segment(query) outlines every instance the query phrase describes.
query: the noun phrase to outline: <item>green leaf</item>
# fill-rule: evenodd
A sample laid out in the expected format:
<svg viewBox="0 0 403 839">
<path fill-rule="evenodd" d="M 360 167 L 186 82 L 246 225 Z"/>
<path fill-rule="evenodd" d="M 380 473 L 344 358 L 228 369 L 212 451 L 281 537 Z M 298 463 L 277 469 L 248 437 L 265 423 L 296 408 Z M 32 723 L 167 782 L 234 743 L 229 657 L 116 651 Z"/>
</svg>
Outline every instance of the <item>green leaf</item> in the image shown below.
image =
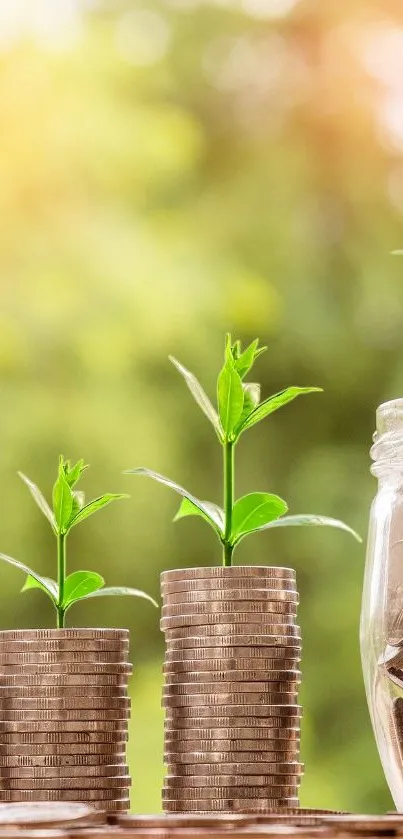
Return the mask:
<svg viewBox="0 0 403 839">
<path fill-rule="evenodd" d="M 78 482 L 81 477 L 82 473 L 89 467 L 85 464 L 83 459 L 81 459 L 71 469 L 68 461 L 66 464 L 67 468 L 65 471 L 65 476 L 68 483 L 71 488 Z"/>
<path fill-rule="evenodd" d="M 64 472 L 63 464 L 61 463 L 58 477 L 53 489 L 53 504 L 55 519 L 59 533 L 66 533 L 69 527 L 73 506 L 73 498 L 72 491 L 66 479 Z"/>
<path fill-rule="evenodd" d="M 57 600 L 58 592 L 57 583 L 47 577 L 43 577 L 24 564 L 0 552 L 0 560 L 1 560 L 13 566 L 22 571 L 29 576 L 32 577 L 41 585 L 38 586 L 45 591 L 52 600 L 55 605 Z"/>
<path fill-rule="evenodd" d="M 361 543 L 362 539 L 357 532 L 342 521 L 327 517 L 307 514 L 309 515 L 298 515 L 288 516 L 281 518 L 276 521 L 271 522 L 259 528 L 260 530 L 264 530 L 279 527 L 308 526 L 327 526 L 343 530 L 351 534 L 357 541 Z"/>
<path fill-rule="evenodd" d="M 54 531 L 56 532 L 56 521 L 53 513 L 48 503 L 39 489 L 26 475 L 21 472 L 17 472 L 19 476 L 28 488 L 33 498 L 41 511 L 49 521 Z"/>
<path fill-rule="evenodd" d="M 240 340 L 236 340 L 232 347 L 232 355 L 234 360 L 236 360 L 240 357 L 241 353 L 241 344 Z"/>
<path fill-rule="evenodd" d="M 212 424 L 220 439 L 222 439 L 222 431 L 218 415 L 216 411 L 201 385 L 195 376 L 178 361 L 173 356 L 169 356 L 169 359 L 184 378 L 189 389 L 196 402 Z"/>
<path fill-rule="evenodd" d="M 85 501 L 85 493 L 80 491 L 73 491 L 72 496 L 73 494 L 73 498 L 72 513 L 71 518 L 74 518 L 77 513 L 84 507 Z"/>
<path fill-rule="evenodd" d="M 230 437 L 241 416 L 244 402 L 244 393 L 240 376 L 233 366 L 227 362 L 224 366 L 218 378 L 217 391 L 219 414 L 221 422 L 226 438 Z"/>
<path fill-rule="evenodd" d="M 209 523 L 220 536 L 224 535 L 225 524 L 224 517 L 224 511 L 219 506 L 207 501 L 203 501 L 204 510 L 200 509 L 191 501 L 187 498 L 183 498 L 179 509 L 173 521 L 177 521 L 182 518 L 190 516 L 199 516 Z M 220 527 L 216 526 L 218 521 L 220 521 Z M 209 510 L 209 515 L 204 511 Z"/>
<path fill-rule="evenodd" d="M 69 527 L 73 527 L 74 526 L 95 513 L 113 501 L 130 497 L 126 494 L 115 494 L 109 493 L 95 499 L 80 509 L 70 520 Z"/>
<path fill-rule="evenodd" d="M 29 574 L 21 590 L 21 593 L 34 589 L 39 589 L 45 592 L 52 600 L 55 606 L 59 595 L 59 590 L 57 582 L 50 578 L 42 577 L 40 581 Z M 50 595 L 52 591 L 53 596 Z"/>
<path fill-rule="evenodd" d="M 87 571 L 78 571 L 69 575 L 65 580 L 63 606 L 66 609 L 76 601 L 82 599 L 91 593 L 103 587 L 105 582 L 102 576 L 95 572 Z"/>
<path fill-rule="evenodd" d="M 247 417 L 249 416 L 259 403 L 260 399 L 261 387 L 259 383 L 243 383 L 244 397 L 244 404 L 242 413 L 238 424 L 235 430 L 237 434 L 238 431 Z"/>
<path fill-rule="evenodd" d="M 231 542 L 235 543 L 241 539 L 245 534 L 258 530 L 268 523 L 278 518 L 286 513 L 288 509 L 287 503 L 277 496 L 272 494 L 255 492 L 238 499 L 233 508 Z"/>
<path fill-rule="evenodd" d="M 312 387 L 310 388 L 290 387 L 270 397 L 255 408 L 239 428 L 239 433 L 251 427 L 275 411 L 292 401 L 300 395 L 316 392 L 322 392 L 321 388 Z"/>
<path fill-rule="evenodd" d="M 157 608 L 159 608 L 158 603 L 150 596 L 143 591 L 128 587 L 105 587 L 91 593 L 81 598 L 83 600 L 97 597 L 112 596 L 131 596 L 145 599 L 153 604 Z"/>
<path fill-rule="evenodd" d="M 254 362 L 255 358 L 255 353 L 257 350 L 259 339 L 255 339 L 244 351 L 235 362 L 235 368 L 239 374 L 242 379 L 247 374 L 252 366 Z"/>
<path fill-rule="evenodd" d="M 130 470 L 125 470 L 125 474 L 132 474 L 145 476 L 165 485 L 172 489 L 177 493 L 188 500 L 208 518 L 210 519 L 218 533 L 221 534 L 222 518 L 221 519 L 222 511 L 217 512 L 215 505 L 208 502 L 201 501 L 185 489 L 168 478 L 146 468 L 141 467 Z"/>
</svg>

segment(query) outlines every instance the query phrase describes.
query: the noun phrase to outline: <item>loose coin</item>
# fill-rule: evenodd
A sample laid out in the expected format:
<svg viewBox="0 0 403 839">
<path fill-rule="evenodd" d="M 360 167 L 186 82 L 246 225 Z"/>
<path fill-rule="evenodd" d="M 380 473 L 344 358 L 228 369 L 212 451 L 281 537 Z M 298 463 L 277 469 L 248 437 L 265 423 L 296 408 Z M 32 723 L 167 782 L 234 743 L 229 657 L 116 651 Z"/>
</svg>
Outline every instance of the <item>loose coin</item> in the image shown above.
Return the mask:
<svg viewBox="0 0 403 839">
<path fill-rule="evenodd" d="M 208 778 L 216 773 L 221 774 L 229 773 L 233 775 L 256 775 L 266 774 L 273 775 L 290 773 L 296 776 L 302 776 L 304 771 L 304 763 L 288 761 L 284 762 L 266 763 L 263 759 L 258 761 L 234 763 L 227 761 L 220 763 L 215 762 L 210 764 L 203 763 L 199 764 L 169 764 L 169 771 L 177 777 L 184 777 L 182 778 L 202 776 L 204 778 Z"/>
<path fill-rule="evenodd" d="M 170 639 L 167 644 L 167 650 L 170 652 L 175 652 L 187 649 L 195 650 L 199 648 L 205 649 L 208 648 L 236 647 L 247 648 L 251 646 L 256 647 L 271 648 L 277 648 L 284 657 L 291 657 L 301 655 L 301 644 L 297 639 L 286 636 L 282 636 L 251 634 L 229 634 L 224 636 L 202 637 L 192 636 L 174 640 Z"/>
<path fill-rule="evenodd" d="M 94 712 L 98 709 L 112 711 L 114 708 L 117 711 L 125 710 L 130 708 L 130 699 L 127 697 L 121 697 L 69 696 L 64 695 L 55 697 L 44 695 L 39 695 L 33 698 L 29 697 L 22 698 L 18 697 L 9 698 L 1 697 L 1 713 L 7 718 L 7 711 L 30 710 L 38 710 L 42 709 L 52 711 L 59 710 L 65 710 L 72 711 L 77 708 L 80 711 L 93 710 Z"/>
<path fill-rule="evenodd" d="M 68 660 L 61 663 L 36 663 L 0 666 L 0 678 L 21 675 L 33 675 L 38 677 L 43 674 L 48 675 L 58 674 L 63 675 L 78 675 L 82 676 L 88 674 L 87 676 L 124 674 L 128 677 L 132 674 L 133 668 L 132 664 L 125 662 L 87 662 L 83 661 L 79 663 Z"/>
<path fill-rule="evenodd" d="M 276 673 L 280 678 L 280 673 L 285 672 L 293 673 L 292 679 L 296 675 L 301 676 L 299 668 L 294 663 L 293 659 L 278 659 L 260 658 L 257 660 L 254 658 L 238 658 L 211 659 L 193 661 L 181 660 L 182 661 L 171 660 L 165 663 L 163 667 L 163 671 L 166 676 L 170 674 L 178 674 L 178 678 L 183 678 L 182 674 L 194 674 L 201 677 L 205 673 L 223 674 L 232 673 L 251 673 L 261 671 L 265 672 L 268 680 L 276 679 Z"/>
<path fill-rule="evenodd" d="M 32 731 L 23 733 L 21 732 L 3 733 L 1 736 L 1 745 L 16 744 L 48 744 L 99 743 L 110 743 L 119 744 L 120 748 L 124 748 L 123 744 L 128 740 L 128 733 L 121 731 L 109 731 L 87 732 L 80 731 L 74 732 L 40 732 L 34 733 Z"/>
<path fill-rule="evenodd" d="M 252 589 L 246 588 L 244 589 L 215 590 L 213 594 L 209 591 L 202 591 L 180 592 L 170 594 L 164 601 L 164 606 L 176 604 L 186 604 L 206 602 L 214 602 L 249 601 L 254 602 L 258 601 L 271 602 L 277 602 L 299 604 L 299 595 L 295 592 L 287 592 L 271 590 L 264 588 L 256 588 Z"/>
<path fill-rule="evenodd" d="M 279 785 L 281 786 L 268 785 L 263 787 L 259 786 L 254 786 L 243 785 L 236 786 L 205 788 L 201 787 L 197 788 L 188 787 L 182 790 L 175 787 L 164 787 L 162 791 L 162 799 L 178 800 L 185 799 L 189 801 L 193 799 L 205 799 L 209 800 L 213 793 L 214 798 L 222 799 L 231 798 L 248 798 L 255 799 L 265 795 L 275 798 L 298 796 L 298 785 Z"/>
<path fill-rule="evenodd" d="M 199 751 L 175 753 L 169 750 L 164 750 L 164 755 L 165 761 L 168 765 L 183 763 L 193 764 L 202 763 L 223 763 L 227 760 L 232 763 L 262 762 L 267 763 L 275 763 L 276 761 L 283 764 L 288 761 L 297 763 L 298 753 L 278 752 L 268 752 L 238 751 L 209 751 L 203 750 Z"/>
<path fill-rule="evenodd" d="M 88 684 L 87 679 L 87 687 L 74 685 L 56 685 L 26 686 L 22 685 L 4 686 L 1 682 L 0 676 L 0 709 L 4 700 L 31 699 L 41 698 L 39 699 L 50 698 L 61 699 L 67 697 L 71 697 L 74 703 L 78 704 L 78 697 L 86 697 L 89 701 L 91 697 L 96 700 L 102 697 L 114 704 L 115 700 L 120 699 L 127 698 L 127 692 L 125 688 L 110 686 Z M 11 704 L 14 706 L 14 700 Z"/>
<path fill-rule="evenodd" d="M 25 733 L 42 732 L 54 733 L 61 732 L 82 732 L 86 733 L 91 732 L 127 732 L 128 727 L 128 723 L 126 719 L 120 720 L 84 720 L 62 721 L 57 718 L 43 721 L 34 719 L 29 722 L 23 720 L 19 721 L 6 721 L 0 720 L 0 741 L 1 739 L 1 734 L 7 732 Z"/>
<path fill-rule="evenodd" d="M 55 673 L 34 675 L 30 674 L 26 675 L 22 674 L 9 675 L 5 675 L 0 670 L 0 694 L 3 688 L 13 688 L 11 687 L 24 688 L 31 687 L 32 689 L 46 687 L 56 688 L 57 687 L 70 689 L 74 687 L 83 688 L 99 689 L 103 692 L 112 692 L 117 689 L 123 691 L 127 689 L 128 681 L 128 677 L 124 674 L 98 675 L 91 674 L 90 680 L 88 674 L 76 675 L 71 675 L 70 673 L 60 674 Z"/>
<path fill-rule="evenodd" d="M 228 578 L 224 580 L 217 579 L 209 580 L 210 579 L 187 580 L 161 583 L 161 590 L 164 601 L 168 601 L 171 594 L 183 592 L 200 591 L 217 591 L 246 590 L 260 588 L 269 590 L 273 592 L 281 591 L 286 592 L 296 593 L 296 587 L 295 582 L 286 579 L 278 578 L 265 579 L 251 578 L 251 579 L 233 576 L 232 580 Z"/>
<path fill-rule="evenodd" d="M 125 656 L 116 651 L 104 651 L 94 652 L 82 650 L 84 651 L 35 652 L 1 653 L 0 658 L 0 667 L 11 665 L 24 664 L 56 664 L 64 662 L 79 663 L 113 663 L 118 664 L 125 660 Z"/>
<path fill-rule="evenodd" d="M 260 659 L 285 659 L 293 664 L 293 667 L 298 666 L 301 659 L 301 649 L 274 647 L 264 647 L 242 646 L 223 647 L 219 646 L 212 647 L 204 645 L 199 648 L 185 649 L 172 649 L 172 645 L 169 645 L 165 654 L 165 661 L 168 665 L 171 661 L 190 661 L 193 665 L 199 661 L 219 659 L 221 662 L 229 659 L 232 661 L 239 659 L 249 659 L 249 661 Z M 257 667 L 256 663 L 252 666 Z"/>
<path fill-rule="evenodd" d="M 65 754 L 76 755 L 112 755 L 119 760 L 125 759 L 126 743 L 91 743 L 69 744 L 68 749 L 66 744 L 55 743 L 39 744 L 36 743 L 32 744 L 17 743 L 13 744 L 0 744 L 0 757 L 9 757 L 15 755 L 27 756 L 48 755 L 60 756 Z"/>
<path fill-rule="evenodd" d="M 163 605 L 161 613 L 163 618 L 190 616 L 209 616 L 229 614 L 229 615 L 244 614 L 252 615 L 257 614 L 283 616 L 290 620 L 294 620 L 297 613 L 298 606 L 294 603 L 289 603 L 282 601 L 274 601 L 262 600 L 254 601 L 242 599 L 238 601 L 234 600 L 225 601 L 223 600 L 216 601 L 212 593 L 212 599 L 208 601 L 196 602 L 179 602 Z"/>
<path fill-rule="evenodd" d="M 10 802 L 27 801 L 87 801 L 113 799 L 126 798 L 127 793 L 125 789 L 113 788 L 96 790 L 92 789 L 73 789 L 51 790 L 47 789 L 17 790 L 8 790 L 0 789 L 0 801 Z"/>
<path fill-rule="evenodd" d="M 243 670 L 239 669 L 217 670 L 196 670 L 190 669 L 186 672 L 180 671 L 168 670 L 166 665 L 164 668 L 165 680 L 165 685 L 182 685 L 186 683 L 201 684 L 212 684 L 217 685 L 238 682 L 252 682 L 277 683 L 277 690 L 283 691 L 300 684 L 301 680 L 301 674 L 299 670 L 273 670 L 265 671 L 263 668 L 258 670 Z"/>
<path fill-rule="evenodd" d="M 300 740 L 300 729 L 297 727 L 293 729 L 288 727 L 284 729 L 280 728 L 270 728 L 266 726 L 255 727 L 249 726 L 233 728 L 234 727 L 226 727 L 192 728 L 193 729 L 181 728 L 175 729 L 170 726 L 165 732 L 165 738 L 176 738 L 177 741 L 204 740 L 229 740 L 233 739 L 267 741 L 291 741 L 299 744 Z"/>
<path fill-rule="evenodd" d="M 290 706 L 294 701 L 296 706 L 298 700 L 297 693 L 293 694 L 285 694 L 261 692 L 256 693 L 252 692 L 244 693 L 236 691 L 230 692 L 228 691 L 223 693 L 205 694 L 195 694 L 187 696 L 177 696 L 167 695 L 164 691 L 162 701 L 162 707 L 174 709 L 186 707 L 190 708 L 207 707 L 209 708 L 227 706 L 246 706 L 258 704 L 263 706 L 278 707 L 283 701 L 286 706 Z"/>
<path fill-rule="evenodd" d="M 188 697 L 193 695 L 206 694 L 217 694 L 227 693 L 232 695 L 234 693 L 261 693 L 278 694 L 296 696 L 298 691 L 298 684 L 292 682 L 282 682 L 258 681 L 248 680 L 250 681 L 227 681 L 223 683 L 219 683 L 207 681 L 203 681 L 195 683 L 192 682 L 172 683 L 166 681 L 164 686 L 163 693 L 164 697 L 184 695 Z"/>
<path fill-rule="evenodd" d="M 258 566 L 237 566 L 236 568 L 223 566 L 215 566 L 213 567 L 203 567 L 167 570 L 161 573 L 161 585 L 168 582 L 181 581 L 182 579 L 227 578 L 232 578 L 235 569 L 237 577 L 255 577 L 274 578 L 278 577 L 296 580 L 296 573 L 294 569 L 282 567 Z"/>
<path fill-rule="evenodd" d="M 27 640 L 50 640 L 48 639 L 63 640 L 76 639 L 81 640 L 85 639 L 90 640 L 104 640 L 108 639 L 115 640 L 129 640 L 130 634 L 129 629 L 117 629 L 109 628 L 105 629 L 91 628 L 82 628 L 78 629 L 72 628 L 67 628 L 63 629 L 38 629 L 16 630 L 4 630 L 0 632 L 0 636 L 1 640 L 12 640 L 16 641 Z"/>
<path fill-rule="evenodd" d="M 160 628 L 164 632 L 168 630 L 186 627 L 216 625 L 218 620 L 221 622 L 230 622 L 234 625 L 253 624 L 274 626 L 272 624 L 296 628 L 295 620 L 294 616 L 280 613 L 270 613 L 237 611 L 232 613 L 219 614 L 216 612 L 204 614 L 195 614 L 193 615 L 183 614 L 166 617 L 162 617 L 160 624 Z"/>
<path fill-rule="evenodd" d="M 112 787 L 115 790 L 123 788 L 127 790 L 131 784 L 130 776 L 96 777 L 98 776 L 74 777 L 66 775 L 63 777 L 58 776 L 54 778 L 49 777 L 43 778 L 37 777 L 35 772 L 31 778 L 1 778 L 1 782 L 0 797 L 3 790 L 12 790 L 25 791 L 32 790 L 32 792 L 42 790 L 84 790 L 104 790 Z"/>
<path fill-rule="evenodd" d="M 16 653 L 16 654 L 37 652 L 41 653 L 83 651 L 100 652 L 104 651 L 118 655 L 114 657 L 125 659 L 127 657 L 129 646 L 129 640 L 119 641 L 112 641 L 101 640 L 97 641 L 68 639 L 53 639 L 46 641 L 10 641 L 2 639 L 0 635 L 0 663 L 4 654 Z"/>
<path fill-rule="evenodd" d="M 250 751 L 262 754 L 266 751 L 271 753 L 282 754 L 284 760 L 292 759 L 297 761 L 299 754 L 299 742 L 293 741 L 287 743 L 285 739 L 263 741 L 262 739 L 248 739 L 244 738 L 236 739 L 201 739 L 195 738 L 191 740 L 179 740 L 174 736 L 170 737 L 166 736 L 164 743 L 165 754 L 168 755 L 172 751 L 176 753 L 180 750 L 184 753 L 196 751 L 218 751 L 225 752 Z"/>
<path fill-rule="evenodd" d="M 65 749 L 61 752 L 48 752 L 47 747 L 30 747 L 31 750 L 27 752 L 25 750 L 17 749 L 8 750 L 6 755 L 0 755 L 0 771 L 13 767 L 17 768 L 24 767 L 30 768 L 47 767 L 55 767 L 59 768 L 70 767 L 99 767 L 113 763 L 118 763 L 125 766 L 125 752 L 114 752 L 111 750 L 107 753 L 98 751 L 94 753 L 91 748 L 82 753 L 67 754 Z"/>
<path fill-rule="evenodd" d="M 179 789 L 184 791 L 188 789 L 201 788 L 229 787 L 244 786 L 266 787 L 271 786 L 277 787 L 292 786 L 297 789 L 300 783 L 301 777 L 288 774 L 265 775 L 261 774 L 248 775 L 240 774 L 234 774 L 199 776 L 185 776 L 171 774 L 164 777 L 164 784 L 166 789 Z"/>
<path fill-rule="evenodd" d="M 301 632 L 299 627 L 295 625 L 281 624 L 274 624 L 270 622 L 264 621 L 252 623 L 215 623 L 211 625 L 186 626 L 172 629 L 164 629 L 162 619 L 161 624 L 161 628 L 165 633 L 165 637 L 167 642 L 190 637 L 201 638 L 218 635 L 226 635 L 243 634 L 262 635 L 270 637 L 277 636 L 289 636 L 299 641 L 301 640 Z"/>
<path fill-rule="evenodd" d="M 81 787 L 84 783 L 83 778 L 96 777 L 110 778 L 114 776 L 119 776 L 128 775 L 128 768 L 125 764 L 113 763 L 113 764 L 77 766 L 62 765 L 50 766 L 37 765 L 29 766 L 24 766 L 0 767 L 0 784 L 3 779 L 21 779 L 26 778 L 30 779 L 34 776 L 36 778 L 50 779 L 67 777 L 72 778 L 81 778 Z"/>
</svg>

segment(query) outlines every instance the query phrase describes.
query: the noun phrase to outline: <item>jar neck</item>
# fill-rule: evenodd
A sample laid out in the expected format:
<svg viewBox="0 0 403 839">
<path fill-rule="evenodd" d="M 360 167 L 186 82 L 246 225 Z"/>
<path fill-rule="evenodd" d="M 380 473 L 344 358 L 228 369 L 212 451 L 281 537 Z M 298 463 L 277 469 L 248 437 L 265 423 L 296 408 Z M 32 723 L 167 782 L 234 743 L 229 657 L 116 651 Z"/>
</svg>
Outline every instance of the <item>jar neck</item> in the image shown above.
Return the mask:
<svg viewBox="0 0 403 839">
<path fill-rule="evenodd" d="M 377 429 L 374 435 L 372 447 L 370 453 L 373 464 L 370 471 L 378 478 L 381 485 L 390 484 L 401 484 L 403 480 L 403 399 L 398 399 L 383 404 L 377 409 L 376 420 Z"/>
</svg>

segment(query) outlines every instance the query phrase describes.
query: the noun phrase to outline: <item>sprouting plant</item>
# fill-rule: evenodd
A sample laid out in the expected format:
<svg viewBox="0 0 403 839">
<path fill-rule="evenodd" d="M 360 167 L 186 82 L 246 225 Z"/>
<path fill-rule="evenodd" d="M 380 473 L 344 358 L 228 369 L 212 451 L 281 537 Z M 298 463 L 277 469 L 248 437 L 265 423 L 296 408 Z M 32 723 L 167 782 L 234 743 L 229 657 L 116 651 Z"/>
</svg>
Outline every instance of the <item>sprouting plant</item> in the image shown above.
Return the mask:
<svg viewBox="0 0 403 839">
<path fill-rule="evenodd" d="M 200 516 L 213 528 L 223 547 L 223 566 L 232 566 L 234 549 L 247 534 L 276 527 L 307 525 L 313 526 L 324 525 L 336 527 L 349 532 L 360 541 L 360 537 L 349 527 L 341 521 L 326 517 L 311 515 L 300 515 L 286 516 L 288 509 L 286 502 L 276 495 L 265 492 L 254 492 L 234 500 L 235 447 L 243 433 L 274 412 L 299 396 L 322 390 L 315 387 L 290 387 L 260 402 L 260 384 L 244 381 L 257 359 L 267 348 L 259 346 L 259 339 L 255 339 L 244 351 L 239 340 L 232 343 L 231 336 L 227 334 L 225 346 L 225 360 L 217 382 L 217 411 L 195 376 L 174 358 L 169 358 L 183 377 L 196 402 L 212 424 L 223 450 L 223 488 L 224 504 L 222 508 L 213 503 L 199 500 L 185 489 L 164 476 L 145 468 L 127 470 L 127 474 L 145 475 L 170 487 L 183 498 L 175 520 L 192 515 Z"/>
<path fill-rule="evenodd" d="M 56 537 L 57 545 L 57 581 L 40 575 L 22 563 L 0 552 L 0 559 L 20 569 L 28 575 L 22 590 L 41 589 L 49 596 L 57 612 L 57 628 L 65 627 L 65 615 L 72 605 L 78 601 L 94 597 L 117 595 L 129 595 L 145 598 L 157 606 L 156 602 L 147 594 L 139 590 L 126 587 L 106 587 L 103 577 L 98 573 L 84 570 L 67 574 L 67 561 L 66 550 L 67 538 L 72 528 L 113 501 L 128 497 L 126 494 L 106 494 L 86 503 L 84 493 L 75 489 L 78 482 L 87 467 L 82 459 L 72 466 L 60 455 L 57 479 L 53 488 L 53 511 L 37 486 L 25 474 L 19 473 L 41 511 L 48 520 Z"/>
</svg>

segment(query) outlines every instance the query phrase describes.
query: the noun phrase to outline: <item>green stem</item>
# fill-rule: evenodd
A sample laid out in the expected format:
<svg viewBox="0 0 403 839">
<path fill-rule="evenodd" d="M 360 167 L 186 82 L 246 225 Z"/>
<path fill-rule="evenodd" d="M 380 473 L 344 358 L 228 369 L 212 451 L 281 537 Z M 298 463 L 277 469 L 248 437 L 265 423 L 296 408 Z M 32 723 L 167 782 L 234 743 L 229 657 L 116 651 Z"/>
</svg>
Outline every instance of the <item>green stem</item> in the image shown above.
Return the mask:
<svg viewBox="0 0 403 839">
<path fill-rule="evenodd" d="M 232 566 L 232 556 L 234 548 L 230 541 L 232 530 L 232 516 L 234 500 L 234 443 L 227 441 L 224 445 L 224 501 L 225 523 L 225 530 L 223 542 L 223 566 Z"/>
<path fill-rule="evenodd" d="M 58 577 L 59 595 L 57 609 L 57 628 L 64 628 L 65 622 L 65 611 L 62 606 L 64 599 L 64 587 L 66 575 L 66 534 L 59 533 L 57 539 L 58 561 Z"/>
</svg>

